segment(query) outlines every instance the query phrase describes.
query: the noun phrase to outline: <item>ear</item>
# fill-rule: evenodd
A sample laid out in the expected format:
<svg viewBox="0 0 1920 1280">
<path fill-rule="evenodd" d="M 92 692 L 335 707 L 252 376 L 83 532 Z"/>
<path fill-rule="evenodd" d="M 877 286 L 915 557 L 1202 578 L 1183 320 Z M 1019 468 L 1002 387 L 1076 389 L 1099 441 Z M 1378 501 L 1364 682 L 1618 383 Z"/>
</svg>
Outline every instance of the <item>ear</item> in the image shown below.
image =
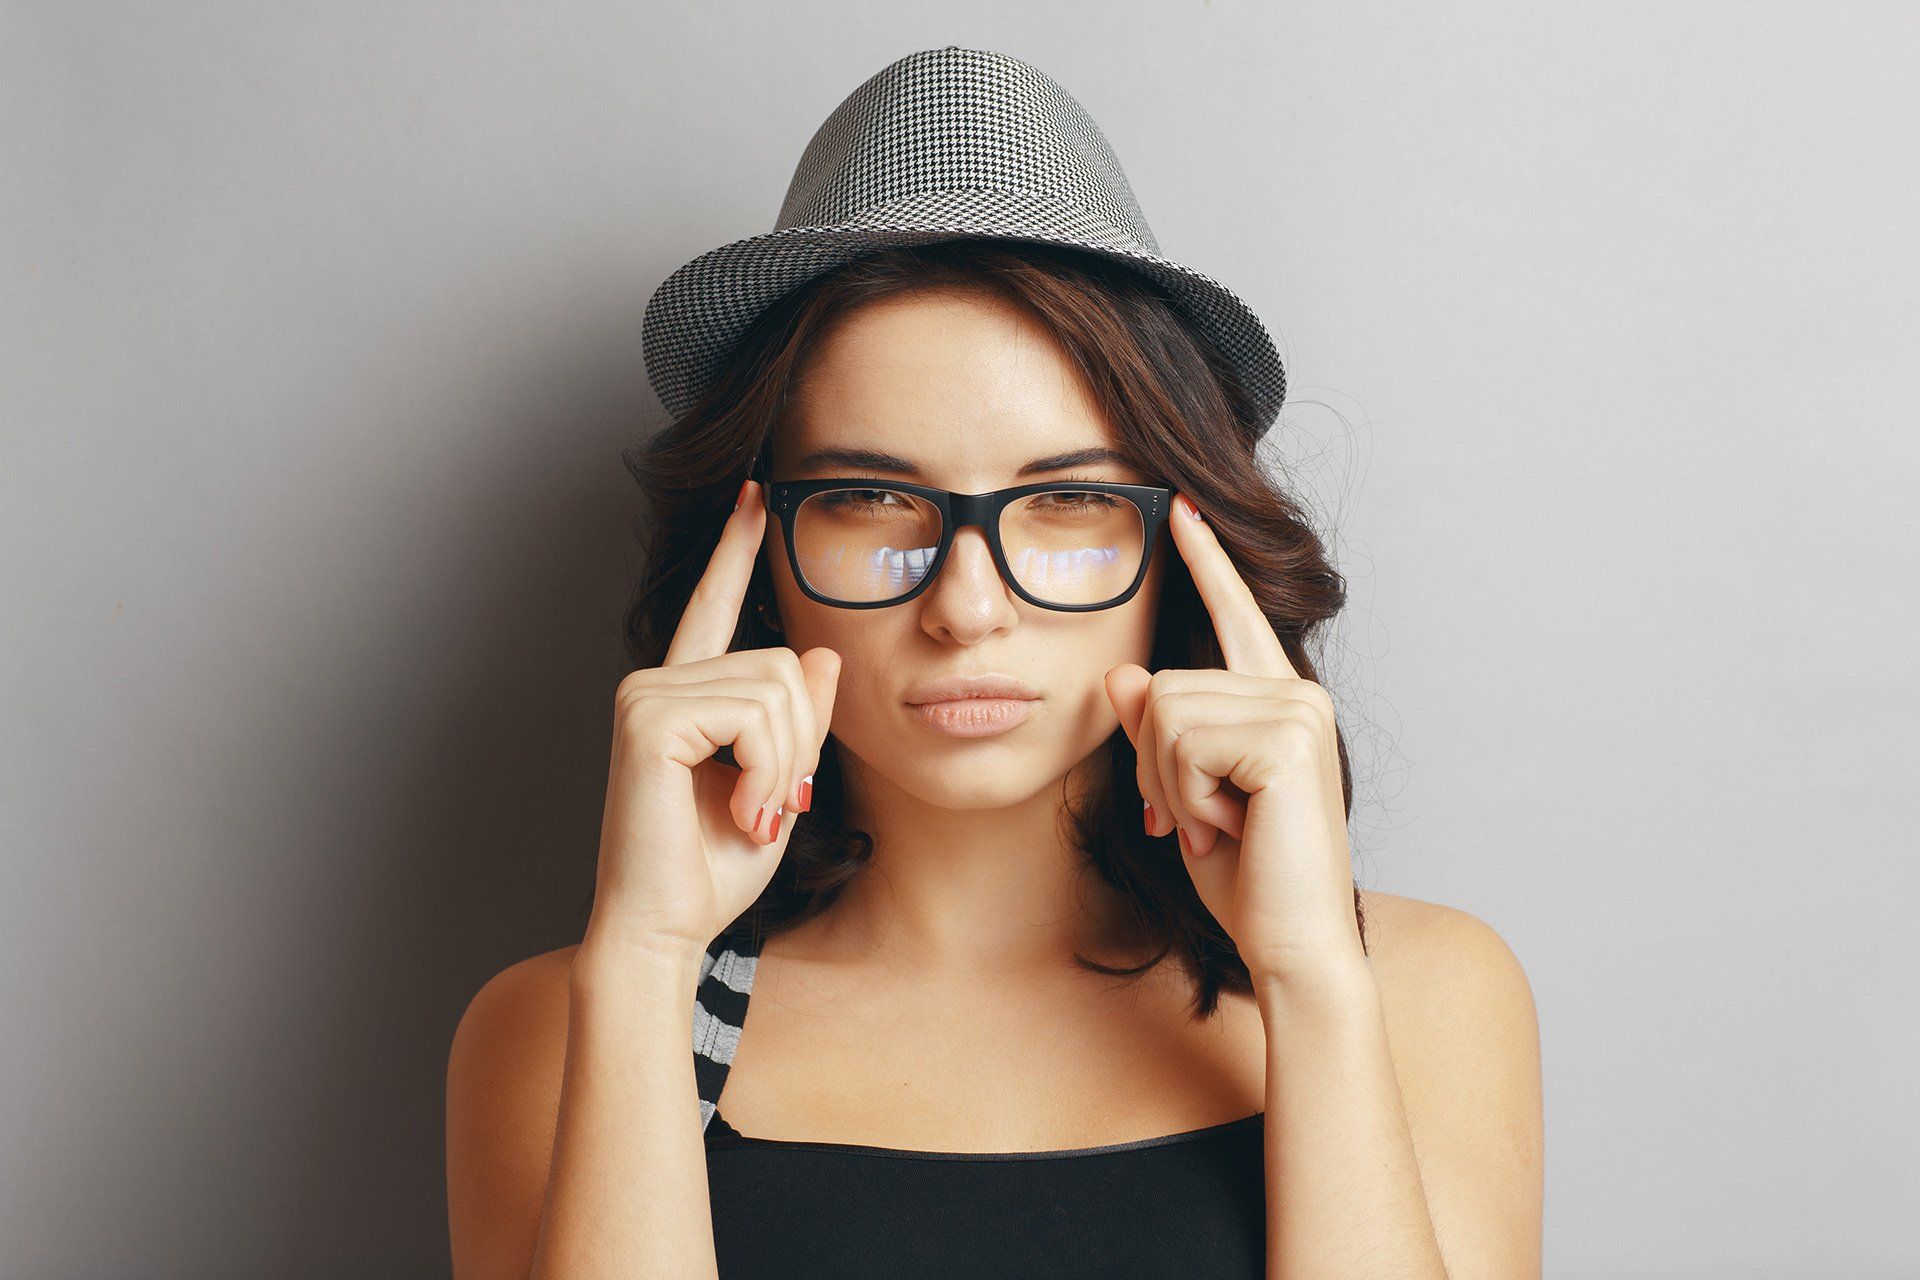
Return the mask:
<svg viewBox="0 0 1920 1280">
<path fill-rule="evenodd" d="M 761 623 L 776 633 L 781 633 L 783 629 L 780 622 L 771 583 L 762 581 L 763 566 L 756 570 L 749 584 L 747 596 L 747 607 L 755 618 Z"/>
</svg>

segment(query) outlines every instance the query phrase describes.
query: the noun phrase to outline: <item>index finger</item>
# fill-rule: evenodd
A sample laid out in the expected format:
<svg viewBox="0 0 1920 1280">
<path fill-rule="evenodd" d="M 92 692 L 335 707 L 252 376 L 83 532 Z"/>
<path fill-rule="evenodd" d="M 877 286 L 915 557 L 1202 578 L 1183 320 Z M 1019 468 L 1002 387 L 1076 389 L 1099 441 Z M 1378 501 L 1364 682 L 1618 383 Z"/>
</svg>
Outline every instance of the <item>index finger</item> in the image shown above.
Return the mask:
<svg viewBox="0 0 1920 1280">
<path fill-rule="evenodd" d="M 1209 526 L 1182 492 L 1175 497 L 1170 525 L 1177 547 L 1211 616 L 1229 671 L 1299 679 L 1278 636 L 1246 582 Z"/>
<path fill-rule="evenodd" d="M 707 567 L 692 593 L 661 666 L 670 666 L 698 661 L 726 654 L 737 628 L 740 612 L 763 539 L 767 516 L 758 483 L 750 480 L 744 485 L 742 501 L 729 517 Z"/>
</svg>

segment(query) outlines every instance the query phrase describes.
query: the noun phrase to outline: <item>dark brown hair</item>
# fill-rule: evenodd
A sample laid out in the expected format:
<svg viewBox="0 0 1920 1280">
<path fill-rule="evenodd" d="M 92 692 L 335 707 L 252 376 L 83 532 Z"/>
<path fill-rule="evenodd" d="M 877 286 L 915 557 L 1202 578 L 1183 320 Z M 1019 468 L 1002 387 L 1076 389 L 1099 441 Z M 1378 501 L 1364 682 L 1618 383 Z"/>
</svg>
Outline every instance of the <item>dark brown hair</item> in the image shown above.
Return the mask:
<svg viewBox="0 0 1920 1280">
<path fill-rule="evenodd" d="M 658 666 L 715 546 L 750 461 L 770 439 L 810 354 L 836 323 L 866 303 L 934 288 L 978 289 L 1023 307 L 1041 321 L 1082 374 L 1132 465 L 1196 498 L 1303 678 L 1318 679 L 1305 642 L 1344 605 L 1345 586 L 1299 504 L 1273 485 L 1255 458 L 1260 431 L 1253 405 L 1215 350 L 1181 318 L 1158 282 L 1100 255 L 1047 243 L 970 239 L 891 248 L 864 257 L 796 288 L 760 315 L 697 404 L 623 459 L 642 490 L 646 510 L 637 527 L 645 561 L 624 624 L 629 658 L 635 668 Z M 1250 992 L 1250 977 L 1229 936 L 1200 900 L 1172 842 L 1143 833 L 1134 749 L 1123 730 L 1115 729 L 1105 779 L 1062 810 L 1088 870 L 1118 890 L 1156 955 L 1137 967 L 1108 966 L 1076 953 L 1076 963 L 1095 972 L 1135 978 L 1172 953 L 1195 978 L 1194 1017 L 1211 1016 L 1222 988 Z M 872 836 L 845 826 L 838 747 L 829 732 L 814 779 L 813 802 L 762 896 L 727 931 L 764 938 L 824 912 L 873 856 Z M 1209 615 L 1178 554 L 1167 556 L 1150 669 L 1225 667 Z M 783 645 L 758 608 L 774 602 L 764 557 L 755 570 L 731 647 L 739 649 Z M 1337 735 L 1344 807 L 1351 817 L 1353 788 L 1344 736 Z M 1364 950 L 1365 922 L 1357 886 L 1354 904 Z"/>
</svg>

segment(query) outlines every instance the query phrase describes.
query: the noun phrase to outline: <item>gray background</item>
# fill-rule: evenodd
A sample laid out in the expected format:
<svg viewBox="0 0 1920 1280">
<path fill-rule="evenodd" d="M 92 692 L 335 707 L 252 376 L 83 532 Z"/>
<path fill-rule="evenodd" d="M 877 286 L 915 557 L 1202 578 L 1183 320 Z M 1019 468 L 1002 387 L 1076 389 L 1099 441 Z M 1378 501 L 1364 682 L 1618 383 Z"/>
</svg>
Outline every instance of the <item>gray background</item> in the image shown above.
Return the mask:
<svg viewBox="0 0 1920 1280">
<path fill-rule="evenodd" d="M 598 825 L 633 509 L 617 450 L 662 421 L 638 355 L 643 304 L 672 267 L 723 241 L 768 229 L 810 131 L 863 78 L 911 50 L 959 42 L 1024 56 L 1063 81 L 1107 128 L 1166 251 L 1231 283 L 1271 323 L 1294 378 L 1278 449 L 1327 516 L 1355 593 L 1328 671 L 1363 770 L 1356 840 L 1362 884 L 1464 907 L 1497 927 L 1525 962 L 1542 1013 L 1552 1276 L 1914 1276 L 1916 972 L 1903 917 L 1913 901 L 1915 152 L 1909 4 L 1400 4 L 902 5 L 7 3 L 0 38 L 0 623 L 1 1267 L 8 1277 L 445 1275 L 442 1091 L 447 1042 L 468 996 L 503 965 L 576 938 Z"/>
</svg>

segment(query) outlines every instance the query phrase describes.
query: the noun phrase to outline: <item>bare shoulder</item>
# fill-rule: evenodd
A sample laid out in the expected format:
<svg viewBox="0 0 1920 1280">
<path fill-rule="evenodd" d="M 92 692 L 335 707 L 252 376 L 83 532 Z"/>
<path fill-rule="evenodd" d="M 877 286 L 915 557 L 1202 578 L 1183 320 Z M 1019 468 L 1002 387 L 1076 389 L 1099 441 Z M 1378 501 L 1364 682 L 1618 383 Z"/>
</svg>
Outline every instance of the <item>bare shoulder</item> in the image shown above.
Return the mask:
<svg viewBox="0 0 1920 1280">
<path fill-rule="evenodd" d="M 456 1028 L 449 1053 L 446 1092 L 446 1162 L 449 1220 L 457 1276 L 492 1276 L 503 1259 L 532 1257 L 549 1172 L 565 1061 L 572 963 L 576 945 L 519 960 L 491 977 L 472 997 Z"/>
<path fill-rule="evenodd" d="M 455 1030 L 448 1061 L 449 1105 L 483 1106 L 489 1113 L 551 1093 L 556 1104 L 567 1034 L 572 963 L 578 944 L 524 958 L 493 975 L 472 997 Z"/>
<path fill-rule="evenodd" d="M 1508 943 L 1491 925 L 1462 909 L 1400 895 L 1362 890 L 1367 950 L 1384 995 L 1432 998 L 1464 984 L 1477 984 L 1483 992 L 1531 1002 L 1531 992 L 1522 965 Z"/>
<path fill-rule="evenodd" d="M 472 997 L 456 1029 L 450 1056 L 450 1070 L 463 1067 L 493 1069 L 530 1065 L 524 1061 L 529 1054 L 537 1060 L 554 1047 L 564 1050 L 568 1013 L 569 985 L 577 944 L 525 958 L 494 974 Z M 505 1052 L 509 1061 L 494 1061 Z"/>
<path fill-rule="evenodd" d="M 1406 1116 L 1436 1227 L 1461 1274 L 1539 1275 L 1544 1145 L 1539 1027 L 1531 986 L 1518 958 L 1498 932 L 1471 913 L 1436 903 L 1362 890 L 1367 941 Z"/>
<path fill-rule="evenodd" d="M 1367 947 L 1396 1049 L 1412 1039 L 1441 1035 L 1504 1036 L 1518 1048 L 1523 1043 L 1537 1047 L 1537 1025 L 1531 985 L 1515 952 L 1491 925 L 1463 909 L 1404 896 L 1363 890 Z"/>
</svg>

